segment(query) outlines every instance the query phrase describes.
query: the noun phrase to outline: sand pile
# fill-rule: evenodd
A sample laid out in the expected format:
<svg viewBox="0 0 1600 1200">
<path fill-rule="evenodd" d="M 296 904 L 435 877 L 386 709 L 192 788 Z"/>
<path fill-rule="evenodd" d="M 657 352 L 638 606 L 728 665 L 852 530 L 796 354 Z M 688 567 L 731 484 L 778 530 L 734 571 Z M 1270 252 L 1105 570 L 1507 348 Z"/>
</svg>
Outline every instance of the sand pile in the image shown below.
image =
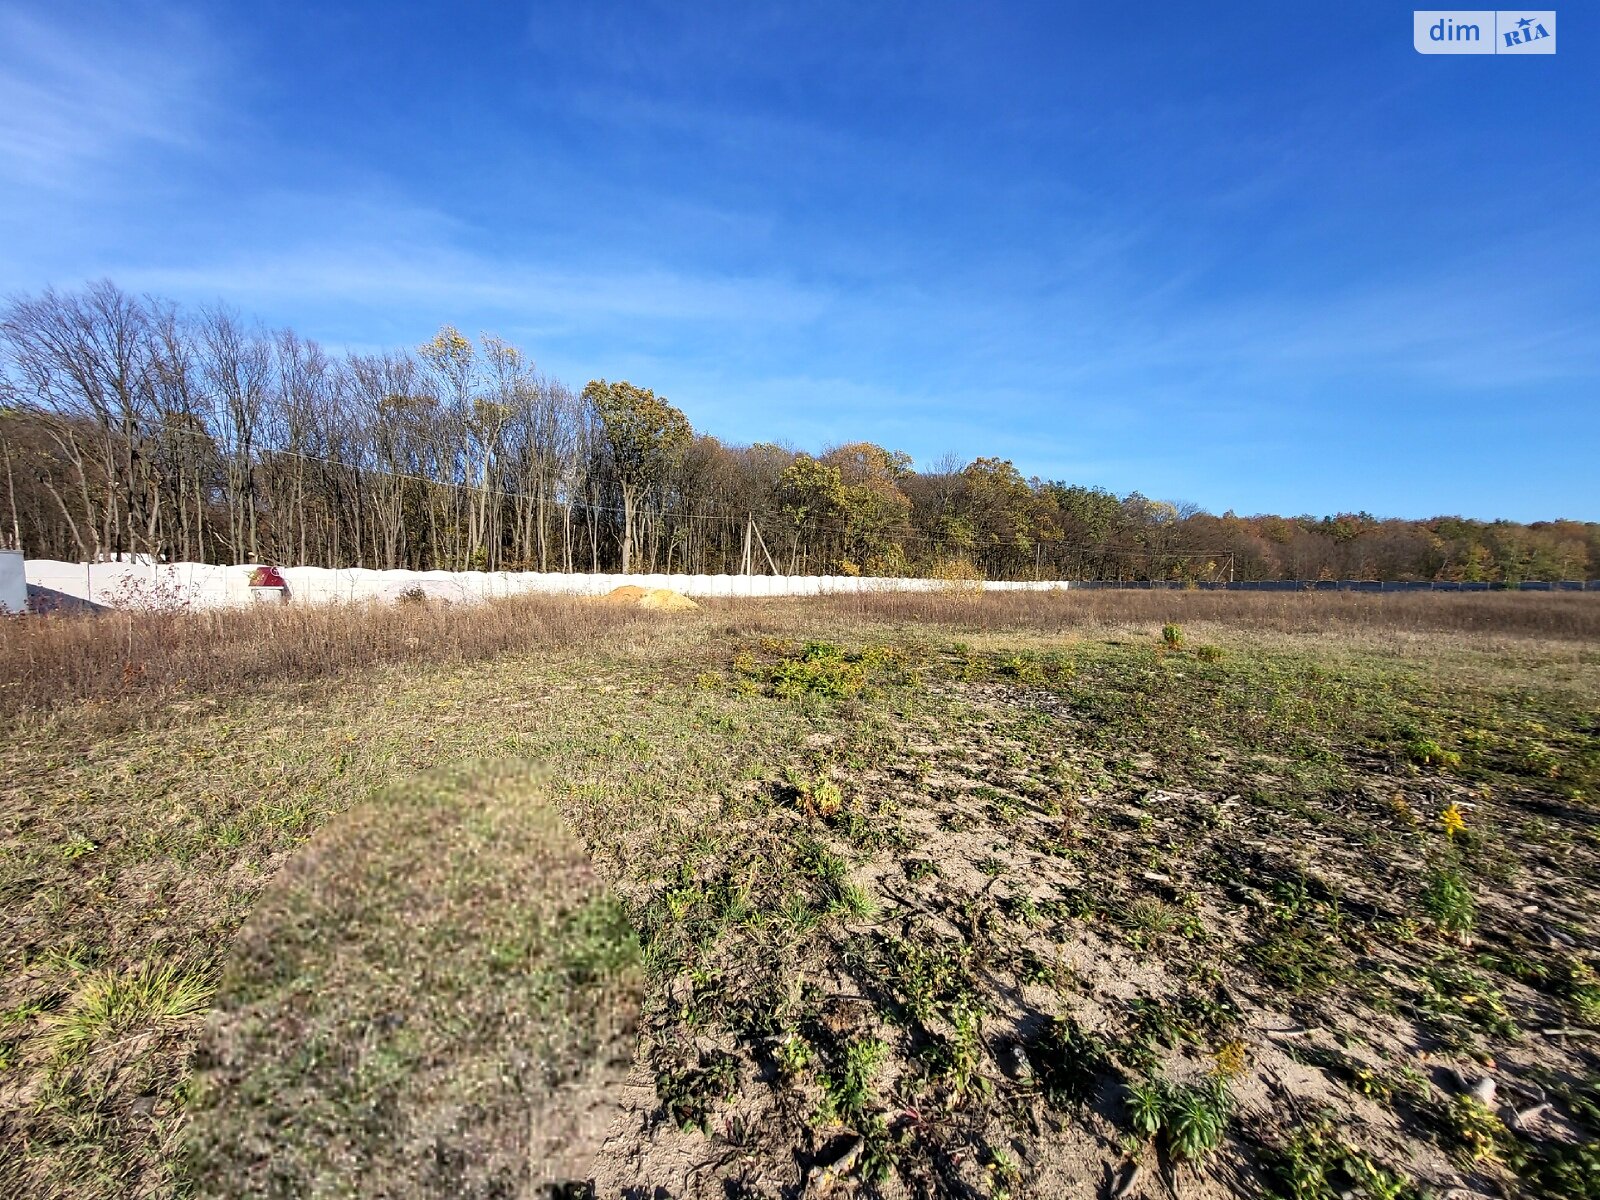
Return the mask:
<svg viewBox="0 0 1600 1200">
<path fill-rule="evenodd" d="M 648 589 L 634 585 L 623 585 L 600 598 L 603 603 L 634 606 L 644 609 L 663 611 L 693 610 L 699 607 L 693 600 L 682 594 L 669 589 Z"/>
</svg>

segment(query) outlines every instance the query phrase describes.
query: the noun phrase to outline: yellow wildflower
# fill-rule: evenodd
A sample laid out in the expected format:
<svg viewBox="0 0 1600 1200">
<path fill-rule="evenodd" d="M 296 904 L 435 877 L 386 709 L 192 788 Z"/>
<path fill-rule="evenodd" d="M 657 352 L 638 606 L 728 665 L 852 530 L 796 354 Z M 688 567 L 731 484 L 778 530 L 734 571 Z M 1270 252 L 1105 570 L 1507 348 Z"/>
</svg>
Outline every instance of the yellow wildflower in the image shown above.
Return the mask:
<svg viewBox="0 0 1600 1200">
<path fill-rule="evenodd" d="M 1452 802 L 1443 809 L 1440 815 L 1440 821 L 1445 830 L 1447 837 L 1453 837 L 1466 829 L 1466 823 L 1459 807 L 1455 802 Z"/>
<path fill-rule="evenodd" d="M 1224 1079 L 1233 1079 L 1242 1075 L 1248 1065 L 1249 1059 L 1248 1049 L 1242 1040 L 1235 1039 L 1226 1043 L 1215 1052 L 1216 1074 Z"/>
</svg>

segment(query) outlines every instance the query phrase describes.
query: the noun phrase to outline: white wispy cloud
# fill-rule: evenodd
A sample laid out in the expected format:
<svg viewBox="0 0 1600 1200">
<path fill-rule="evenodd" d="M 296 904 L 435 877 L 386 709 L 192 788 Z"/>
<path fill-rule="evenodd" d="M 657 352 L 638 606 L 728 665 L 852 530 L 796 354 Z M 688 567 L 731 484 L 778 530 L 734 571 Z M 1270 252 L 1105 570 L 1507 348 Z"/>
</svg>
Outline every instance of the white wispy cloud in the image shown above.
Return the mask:
<svg viewBox="0 0 1600 1200">
<path fill-rule="evenodd" d="M 644 258 L 598 260 L 587 264 L 545 259 L 525 253 L 493 253 L 469 244 L 483 236 L 447 215 L 398 202 L 326 197 L 264 198 L 262 206 L 284 212 L 315 213 L 310 233 L 295 237 L 259 236 L 176 266 L 129 257 L 108 271 L 127 287 L 194 299 L 221 298 L 245 307 L 323 306 L 331 301 L 383 308 L 428 307 L 440 321 L 462 313 L 491 313 L 532 331 L 567 332 L 610 321 L 726 325 L 750 322 L 765 326 L 801 323 L 816 319 L 829 303 L 826 294 L 776 277 L 681 271 Z"/>
<path fill-rule="evenodd" d="M 195 147 L 205 83 L 211 72 L 212 50 L 197 27 L 169 13 L 149 12 L 70 19 L 58 12 L 48 19 L 19 10 L 0 10 L 0 176 L 10 187 L 56 191 L 86 187 L 96 168 L 123 166 L 132 157 L 154 149 Z"/>
</svg>

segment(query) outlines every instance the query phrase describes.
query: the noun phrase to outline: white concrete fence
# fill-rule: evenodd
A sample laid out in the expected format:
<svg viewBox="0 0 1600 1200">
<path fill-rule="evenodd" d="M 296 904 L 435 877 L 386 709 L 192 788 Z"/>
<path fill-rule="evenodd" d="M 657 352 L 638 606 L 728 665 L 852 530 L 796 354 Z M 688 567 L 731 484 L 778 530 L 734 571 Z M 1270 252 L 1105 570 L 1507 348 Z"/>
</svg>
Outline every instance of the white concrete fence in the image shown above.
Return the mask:
<svg viewBox="0 0 1600 1200">
<path fill-rule="evenodd" d="M 378 600 L 391 602 L 414 590 L 430 598 L 459 602 L 528 593 L 603 595 L 622 585 L 671 589 L 693 597 L 750 597 L 795 596 L 889 590 L 935 590 L 949 585 L 934 580 L 837 576 L 753 576 L 654 574 L 575 574 L 524 572 L 463 572 L 279 567 L 293 602 L 316 602 Z M 28 586 L 107 608 L 213 607 L 251 602 L 250 567 L 188 563 L 166 564 L 139 562 L 72 563 L 48 560 L 28 560 L 24 569 Z M 989 582 L 981 585 L 990 590 L 1049 590 L 1066 587 L 1066 583 Z"/>
<path fill-rule="evenodd" d="M 28 597 L 24 558 L 19 550 L 0 549 L 0 613 L 21 613 L 26 611 Z"/>
<path fill-rule="evenodd" d="M 602 595 L 622 585 L 671 589 L 693 597 L 774 597 L 882 591 L 932 591 L 951 585 L 928 579 L 836 576 L 751 576 L 659 574 L 574 574 L 523 572 L 427 572 L 287 567 L 279 569 L 292 602 L 394 601 L 409 592 L 454 603 L 526 593 Z M 200 608 L 250 603 L 252 567 L 186 563 L 160 564 L 146 561 L 83 563 L 31 559 L 24 566 L 18 553 L 0 550 L 0 611 L 21 612 L 25 599 L 36 612 L 59 611 L 85 602 L 103 608 Z M 1272 580 L 1195 583 L 1199 590 L 1388 592 L 1395 591 L 1489 592 L 1506 590 L 1600 592 L 1600 580 L 1513 583 L 1343 580 Z M 1171 589 L 1186 586 L 1176 581 L 1059 581 L 981 583 L 984 590 Z"/>
</svg>

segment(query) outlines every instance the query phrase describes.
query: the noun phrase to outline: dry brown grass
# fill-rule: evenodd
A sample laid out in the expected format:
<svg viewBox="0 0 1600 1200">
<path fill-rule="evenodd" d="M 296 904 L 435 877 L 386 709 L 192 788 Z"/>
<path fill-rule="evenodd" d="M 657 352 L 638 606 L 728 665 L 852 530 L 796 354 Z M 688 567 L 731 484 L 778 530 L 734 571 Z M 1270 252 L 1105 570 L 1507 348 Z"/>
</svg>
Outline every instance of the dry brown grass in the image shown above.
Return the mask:
<svg viewBox="0 0 1600 1200">
<path fill-rule="evenodd" d="M 1086 590 L 1075 592 L 934 593 L 880 592 L 809 599 L 814 615 L 871 621 L 919 623 L 983 630 L 1029 629 L 1044 633 L 1172 622 L 1217 625 L 1239 630 L 1292 634 L 1367 631 L 1485 635 L 1513 638 L 1600 640 L 1600 593 L 1350 593 L 1328 592 L 1268 593 L 1201 591 Z"/>
<path fill-rule="evenodd" d="M 281 683 L 309 682 L 388 663 L 471 663 L 543 646 L 580 645 L 663 619 L 660 614 L 566 597 L 524 596 L 468 605 L 428 603 L 285 606 L 170 613 L 122 612 L 0 621 L 0 718 L 91 701 L 130 719 L 162 701 L 189 696 L 224 696 Z M 917 624 L 975 631 L 1089 632 L 1171 622 L 1275 634 L 1460 634 L 1474 639 L 1600 642 L 1600 594 L 1264 593 L 1104 591 L 1060 593 L 885 592 L 757 601 L 708 601 L 707 609 L 751 628 L 800 623 Z"/>
<path fill-rule="evenodd" d="M 309 682 L 372 666 L 409 662 L 444 664 L 478 661 L 543 646 L 585 643 L 661 617 L 566 597 L 529 596 L 496 600 L 471 606 L 433 603 L 281 606 L 166 613 L 115 612 L 98 615 L 0 621 L 0 715 L 51 710 L 87 700 L 142 708 L 187 695 L 227 695 L 277 683 Z"/>
<path fill-rule="evenodd" d="M 364 1193 L 398 1198 L 534 1196 L 537 1186 L 587 1177 L 633 1054 L 644 977 L 638 943 L 619 902 L 595 874 L 586 851 L 548 799 L 542 771 L 505 758 L 434 772 L 380 793 L 319 833 L 280 870 L 238 935 L 195 1056 L 188 1171 L 198 1197 L 345 1195 L 344 1179 L 358 1177 Z"/>
<path fill-rule="evenodd" d="M 1512 1195 L 1511 1178 L 1462 1180 L 1432 1114 L 1450 1114 L 1454 1088 L 1422 1083 L 1424 1110 L 1379 1110 L 1338 1082 L 1357 1066 L 1469 1069 L 1492 1053 L 1507 1084 L 1549 1068 L 1594 1094 L 1593 969 L 1599 671 L 1592 597 L 1304 596 L 1086 593 L 1051 596 L 882 596 L 719 602 L 680 616 L 533 599 L 472 609 L 313 610 L 109 619 L 5 628 L 0 678 L 31 689 L 0 751 L 0 1196 L 182 1196 L 176 1176 L 199 1012 L 260 893 L 303 841 L 379 788 L 404 788 L 415 773 L 498 758 L 546 764 L 555 801 L 644 935 L 650 975 L 637 1080 L 619 1093 L 628 1134 L 608 1161 L 613 1187 L 709 1198 L 747 1192 L 750 1177 L 798 1195 L 812 1166 L 864 1133 L 858 1173 L 888 1173 L 878 1194 L 1090 1195 L 1133 1137 L 1119 1096 L 1155 1071 L 1186 1080 L 1239 1039 L 1248 1049 L 1230 1139 L 1210 1162 L 1185 1168 L 1189 1197 L 1260 1193 L 1252 1147 L 1286 1145 L 1301 1106 L 1333 1099 L 1343 1127 L 1376 1133 L 1369 1150 L 1438 1193 Z M 1099 1090 L 1018 1143 L 1015 1117 L 1048 1100 L 1009 1055 L 1061 1015 L 1104 1036 L 1118 1074 L 1079 1081 Z M 1470 948 L 1431 924 L 1429 872 L 1448 865 L 1471 890 L 1476 913 Z M 379 874 L 403 890 L 432 878 L 467 889 L 508 864 L 468 846 L 460 856 Z M 174 661 L 132 679 L 61 670 L 32 637 L 118 668 L 132 646 Z M 1211 980 L 1253 1006 L 1237 1018 L 1219 1008 L 1169 1046 L 1150 1022 L 1213 996 Z M 1323 1032 L 1300 1042 L 1325 1065 L 1286 1062 L 1266 1010 Z M 883 1060 L 852 1101 L 840 1084 L 863 1039 L 881 1040 Z M 986 1160 L 990 1144 L 1038 1176 L 1008 1183 Z M 1520 1155 L 1579 1145 L 1503 1131 Z M 1438 813 L 1459 798 L 1468 828 L 1448 836 Z M 832 816 L 805 801 L 826 783 L 843 795 Z M 1509 1017 L 1451 999 L 1503 995 Z M 1186 650 L 1162 647 L 1164 623 L 1184 625 Z M 471 947 L 446 940 L 440 962 L 464 961 Z M 1550 1123 L 1578 1111 L 1554 1092 Z M 1293 1093 L 1262 1092 L 1266 1079 L 1294 1079 Z M 867 686 L 828 691 L 846 669 Z M 977 1014 L 972 1040 L 947 1017 Z M 1556 1195 L 1530 1172 L 1521 1192 Z"/>
</svg>

